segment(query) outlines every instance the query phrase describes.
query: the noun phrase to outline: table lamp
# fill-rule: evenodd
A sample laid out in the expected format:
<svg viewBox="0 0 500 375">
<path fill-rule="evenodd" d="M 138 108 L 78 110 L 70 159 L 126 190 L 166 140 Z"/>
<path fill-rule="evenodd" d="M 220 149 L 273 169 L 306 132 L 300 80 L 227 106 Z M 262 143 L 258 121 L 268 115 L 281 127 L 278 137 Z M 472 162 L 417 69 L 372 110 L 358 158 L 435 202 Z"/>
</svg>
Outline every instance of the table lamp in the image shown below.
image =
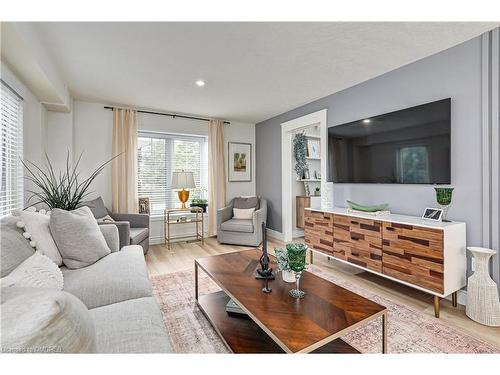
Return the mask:
<svg viewBox="0 0 500 375">
<path fill-rule="evenodd" d="M 171 189 L 180 189 L 178 192 L 178 197 L 181 203 L 182 203 L 181 208 L 186 208 L 186 203 L 189 198 L 189 190 L 185 189 L 192 189 L 196 188 L 194 180 L 193 172 L 180 171 L 176 172 L 173 172 L 172 176 L 172 180 Z"/>
</svg>

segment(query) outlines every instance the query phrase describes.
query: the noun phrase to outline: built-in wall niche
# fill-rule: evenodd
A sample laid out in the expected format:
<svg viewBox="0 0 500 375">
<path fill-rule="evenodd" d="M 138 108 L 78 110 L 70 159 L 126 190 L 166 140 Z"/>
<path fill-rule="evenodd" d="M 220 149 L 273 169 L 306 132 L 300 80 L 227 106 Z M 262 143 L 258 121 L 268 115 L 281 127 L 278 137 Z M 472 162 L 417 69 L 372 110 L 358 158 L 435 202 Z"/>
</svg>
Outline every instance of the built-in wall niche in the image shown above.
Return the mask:
<svg viewBox="0 0 500 375">
<path fill-rule="evenodd" d="M 294 227 L 293 232 L 293 237 L 298 237 L 303 236 L 303 225 L 302 225 L 304 214 L 304 208 L 310 207 L 320 201 L 321 175 L 321 141 L 319 125 L 313 125 L 297 130 L 294 134 L 303 134 L 305 137 L 306 156 L 305 157 L 306 169 L 300 177 L 295 170 L 296 159 L 292 147 L 292 174 L 296 177 L 295 181 L 292 185 L 292 203 L 293 209 L 292 211 Z"/>
</svg>

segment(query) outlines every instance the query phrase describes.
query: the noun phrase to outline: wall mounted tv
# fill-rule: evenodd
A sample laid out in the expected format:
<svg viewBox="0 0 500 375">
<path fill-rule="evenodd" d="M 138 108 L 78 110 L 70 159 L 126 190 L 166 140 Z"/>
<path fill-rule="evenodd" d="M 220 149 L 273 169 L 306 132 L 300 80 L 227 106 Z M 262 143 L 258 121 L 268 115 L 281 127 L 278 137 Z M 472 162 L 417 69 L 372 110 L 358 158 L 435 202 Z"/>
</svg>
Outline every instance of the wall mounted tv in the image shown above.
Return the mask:
<svg viewBox="0 0 500 375">
<path fill-rule="evenodd" d="M 450 166 L 451 98 L 433 102 L 339 125 L 328 128 L 329 171 L 330 181 L 337 183 L 372 183 L 403 184 L 450 184 Z"/>
</svg>

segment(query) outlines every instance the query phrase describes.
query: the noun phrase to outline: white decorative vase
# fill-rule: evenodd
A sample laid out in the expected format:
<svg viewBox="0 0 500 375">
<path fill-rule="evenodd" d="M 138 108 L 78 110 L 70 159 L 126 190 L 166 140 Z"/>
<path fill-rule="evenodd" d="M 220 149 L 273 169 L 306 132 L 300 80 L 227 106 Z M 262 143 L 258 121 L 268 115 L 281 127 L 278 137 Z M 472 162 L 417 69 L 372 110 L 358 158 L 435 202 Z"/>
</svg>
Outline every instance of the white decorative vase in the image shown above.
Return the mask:
<svg viewBox="0 0 500 375">
<path fill-rule="evenodd" d="M 288 283 L 295 283 L 296 280 L 294 271 L 289 270 L 283 270 L 282 273 L 282 280 Z"/>
<path fill-rule="evenodd" d="M 473 254 L 474 272 L 468 279 L 467 290 L 467 296 L 466 315 L 473 320 L 482 324 L 496 327 L 500 326 L 500 304 L 497 285 L 490 276 L 488 267 L 490 257 L 497 253 L 495 250 L 477 247 L 468 247 L 468 250 Z"/>
</svg>

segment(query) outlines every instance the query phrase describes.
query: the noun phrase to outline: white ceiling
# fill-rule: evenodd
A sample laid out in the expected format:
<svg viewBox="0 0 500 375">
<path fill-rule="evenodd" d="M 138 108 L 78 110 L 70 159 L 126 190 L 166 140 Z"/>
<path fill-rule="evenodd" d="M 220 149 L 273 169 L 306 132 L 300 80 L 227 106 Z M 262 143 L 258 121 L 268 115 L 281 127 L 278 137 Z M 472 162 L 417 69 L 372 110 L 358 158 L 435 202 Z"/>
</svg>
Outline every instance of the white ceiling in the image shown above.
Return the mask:
<svg viewBox="0 0 500 375">
<path fill-rule="evenodd" d="M 258 122 L 379 75 L 470 39 L 499 25 L 491 23 L 112 23 L 41 23 L 36 25 L 41 40 L 53 58 L 74 97 L 80 99 L 251 122 Z M 200 89 L 194 84 L 197 79 L 206 80 L 206 86 Z"/>
</svg>

